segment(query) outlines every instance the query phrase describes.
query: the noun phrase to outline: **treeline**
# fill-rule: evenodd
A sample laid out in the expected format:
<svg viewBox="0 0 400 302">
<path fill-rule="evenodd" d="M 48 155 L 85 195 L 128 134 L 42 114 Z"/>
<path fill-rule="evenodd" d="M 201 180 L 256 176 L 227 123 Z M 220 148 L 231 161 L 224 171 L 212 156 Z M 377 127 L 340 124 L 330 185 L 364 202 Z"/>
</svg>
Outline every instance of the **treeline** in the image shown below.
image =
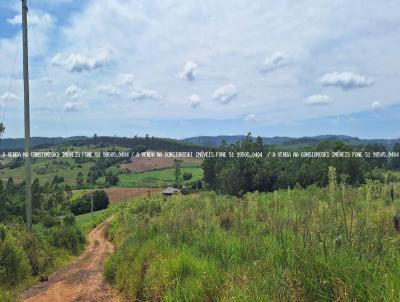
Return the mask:
<svg viewBox="0 0 400 302">
<path fill-rule="evenodd" d="M 313 184 L 323 187 L 328 184 L 328 166 L 336 167 L 339 182 L 355 186 L 365 183 L 367 179 L 378 180 L 382 182 L 394 180 L 395 176 L 384 172 L 388 169 L 400 169 L 400 158 L 395 158 L 390 160 L 385 157 L 368 159 L 362 158 L 274 158 L 265 156 L 269 152 L 278 151 L 265 145 L 260 137 L 254 141 L 249 134 L 245 139 L 238 143 L 230 145 L 224 144 L 214 151 L 237 152 L 263 152 L 264 156 L 259 158 L 238 157 L 232 158 L 207 158 L 202 165 L 204 172 L 204 180 L 208 188 L 224 194 L 240 196 L 247 192 L 269 192 L 280 189 L 299 187 L 307 187 Z M 315 146 L 306 147 L 299 151 L 336 151 L 348 152 L 357 151 L 352 147 L 339 141 L 324 141 Z M 356 148 L 358 151 L 383 152 L 387 151 L 383 145 L 374 144 Z M 400 152 L 400 144 L 396 144 L 393 151 Z"/>
<path fill-rule="evenodd" d="M 69 208 L 69 200 L 72 194 L 71 187 L 67 185 L 63 186 L 60 186 L 61 179 L 57 175 L 51 182 L 47 182 L 42 186 L 37 178 L 32 182 L 32 199 L 33 223 L 41 222 L 50 227 L 60 223 L 54 218 L 60 216 L 70 213 Z M 10 177 L 5 184 L 0 179 L 0 222 L 14 222 L 25 217 L 25 209 L 26 205 L 25 200 L 25 182 L 17 183 Z"/>
<path fill-rule="evenodd" d="M 172 139 L 163 138 L 159 138 L 152 136 L 147 135 L 143 137 L 136 136 L 132 138 L 126 137 L 116 137 L 100 136 L 94 135 L 93 138 L 83 139 L 78 140 L 72 143 L 73 145 L 78 146 L 90 145 L 101 146 L 117 146 L 131 148 L 138 148 L 137 152 L 142 152 L 146 150 L 155 150 L 178 151 L 194 151 L 192 152 L 201 151 L 207 149 L 206 147 L 195 145 Z M 70 142 L 66 144 L 72 144 Z"/>
</svg>

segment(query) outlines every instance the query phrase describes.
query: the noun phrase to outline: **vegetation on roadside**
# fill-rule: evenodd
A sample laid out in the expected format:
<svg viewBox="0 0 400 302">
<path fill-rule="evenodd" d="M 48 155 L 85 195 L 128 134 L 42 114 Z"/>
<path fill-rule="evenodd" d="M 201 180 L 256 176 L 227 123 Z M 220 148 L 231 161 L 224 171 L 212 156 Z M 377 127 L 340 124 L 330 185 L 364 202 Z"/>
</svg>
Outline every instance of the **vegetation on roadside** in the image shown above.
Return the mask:
<svg viewBox="0 0 400 302">
<path fill-rule="evenodd" d="M 75 218 L 72 214 L 63 218 L 60 223 L 48 228 L 41 223 L 33 225 L 33 234 L 27 233 L 24 224 L 18 220 L 14 221 L 10 221 L 6 224 L 0 224 L 0 301 L 15 301 L 19 289 L 24 287 L 39 279 L 39 277 L 45 275 L 69 261 L 73 255 L 79 254 L 82 250 L 85 244 L 85 237 L 83 233 L 75 224 Z"/>
<path fill-rule="evenodd" d="M 10 177 L 5 185 L 0 179 L 0 301 L 15 301 L 15 295 L 20 289 L 29 285 L 60 266 L 82 251 L 85 245 L 85 234 L 76 224 L 75 217 L 70 211 L 78 208 L 75 203 L 71 203 L 72 191 L 68 186 L 60 185 L 60 180 L 56 178 L 50 183 L 41 184 L 36 178 L 32 185 L 32 203 L 33 231 L 30 235 L 26 230 L 25 220 L 25 183 L 15 183 Z M 103 191 L 95 191 L 94 198 L 96 208 L 106 208 L 108 204 L 107 194 Z M 82 196 L 80 200 L 87 203 L 87 197 Z"/>
<path fill-rule="evenodd" d="M 330 167 L 327 188 L 312 186 L 306 189 L 293 189 L 281 190 L 270 193 L 249 193 L 240 198 L 207 193 L 173 197 L 165 202 L 162 198 L 145 198 L 129 203 L 116 216 L 109 229 L 109 234 L 117 247 L 117 251 L 106 263 L 105 278 L 130 301 L 337 301 L 400 301 L 399 262 L 400 237 L 393 227 L 393 218 L 400 206 L 400 185 L 367 181 L 365 185 L 355 188 L 338 181 L 336 170 Z"/>
</svg>

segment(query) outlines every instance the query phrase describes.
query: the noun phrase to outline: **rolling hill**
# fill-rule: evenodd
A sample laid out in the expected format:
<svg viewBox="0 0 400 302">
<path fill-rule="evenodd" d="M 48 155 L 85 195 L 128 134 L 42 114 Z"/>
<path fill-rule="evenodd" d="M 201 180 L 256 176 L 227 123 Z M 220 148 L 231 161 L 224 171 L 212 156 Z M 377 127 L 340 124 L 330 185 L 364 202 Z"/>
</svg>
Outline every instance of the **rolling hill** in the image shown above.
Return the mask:
<svg viewBox="0 0 400 302">
<path fill-rule="evenodd" d="M 305 137 L 296 138 L 286 137 L 262 137 L 264 143 L 268 145 L 279 146 L 313 145 L 323 141 L 341 141 L 353 146 L 356 146 L 372 144 L 382 144 L 390 151 L 396 143 L 400 143 L 400 138 L 394 139 L 364 139 L 343 135 L 319 135 L 321 136 Z M 229 144 L 233 144 L 245 138 L 245 135 L 237 135 L 233 136 L 201 136 L 188 138 L 181 140 L 187 143 L 206 146 L 212 147 L 216 147 L 220 145 L 225 141 Z"/>
</svg>

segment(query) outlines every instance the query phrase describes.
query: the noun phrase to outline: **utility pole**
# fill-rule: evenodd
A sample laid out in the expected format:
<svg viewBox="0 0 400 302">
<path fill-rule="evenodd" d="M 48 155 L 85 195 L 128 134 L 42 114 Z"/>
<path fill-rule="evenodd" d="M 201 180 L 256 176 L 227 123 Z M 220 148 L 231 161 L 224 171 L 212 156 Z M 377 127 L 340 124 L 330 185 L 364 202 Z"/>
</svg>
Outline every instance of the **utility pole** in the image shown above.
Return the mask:
<svg viewBox="0 0 400 302">
<path fill-rule="evenodd" d="M 93 218 L 94 212 L 93 214 L 94 210 L 94 206 L 93 193 L 93 171 L 90 172 L 91 178 L 91 215 Z"/>
<path fill-rule="evenodd" d="M 26 178 L 25 182 L 26 192 L 26 220 L 27 228 L 28 232 L 32 232 L 32 205 L 31 182 L 31 152 L 30 129 L 30 116 L 29 93 L 29 77 L 28 44 L 28 35 L 27 12 L 28 14 L 27 0 L 22 0 L 22 20 L 23 42 L 23 67 L 24 89 L 24 114 L 25 136 L 25 151 L 26 155 L 25 162 L 25 168 Z"/>
</svg>

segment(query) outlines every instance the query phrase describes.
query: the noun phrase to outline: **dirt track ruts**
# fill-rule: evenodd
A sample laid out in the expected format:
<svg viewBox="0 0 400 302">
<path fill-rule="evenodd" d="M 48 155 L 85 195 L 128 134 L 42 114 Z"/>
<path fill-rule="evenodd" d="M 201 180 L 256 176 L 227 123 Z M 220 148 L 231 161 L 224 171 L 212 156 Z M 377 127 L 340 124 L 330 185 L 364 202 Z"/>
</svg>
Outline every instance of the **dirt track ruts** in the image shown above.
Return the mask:
<svg viewBox="0 0 400 302">
<path fill-rule="evenodd" d="M 52 274 L 47 282 L 41 283 L 26 291 L 22 297 L 22 301 L 27 302 L 116 302 L 120 301 L 116 294 L 104 280 L 103 273 L 105 260 L 114 250 L 113 244 L 106 239 L 106 233 L 108 221 L 105 221 L 88 234 L 88 239 L 89 243 L 84 253 L 68 266 Z"/>
</svg>

